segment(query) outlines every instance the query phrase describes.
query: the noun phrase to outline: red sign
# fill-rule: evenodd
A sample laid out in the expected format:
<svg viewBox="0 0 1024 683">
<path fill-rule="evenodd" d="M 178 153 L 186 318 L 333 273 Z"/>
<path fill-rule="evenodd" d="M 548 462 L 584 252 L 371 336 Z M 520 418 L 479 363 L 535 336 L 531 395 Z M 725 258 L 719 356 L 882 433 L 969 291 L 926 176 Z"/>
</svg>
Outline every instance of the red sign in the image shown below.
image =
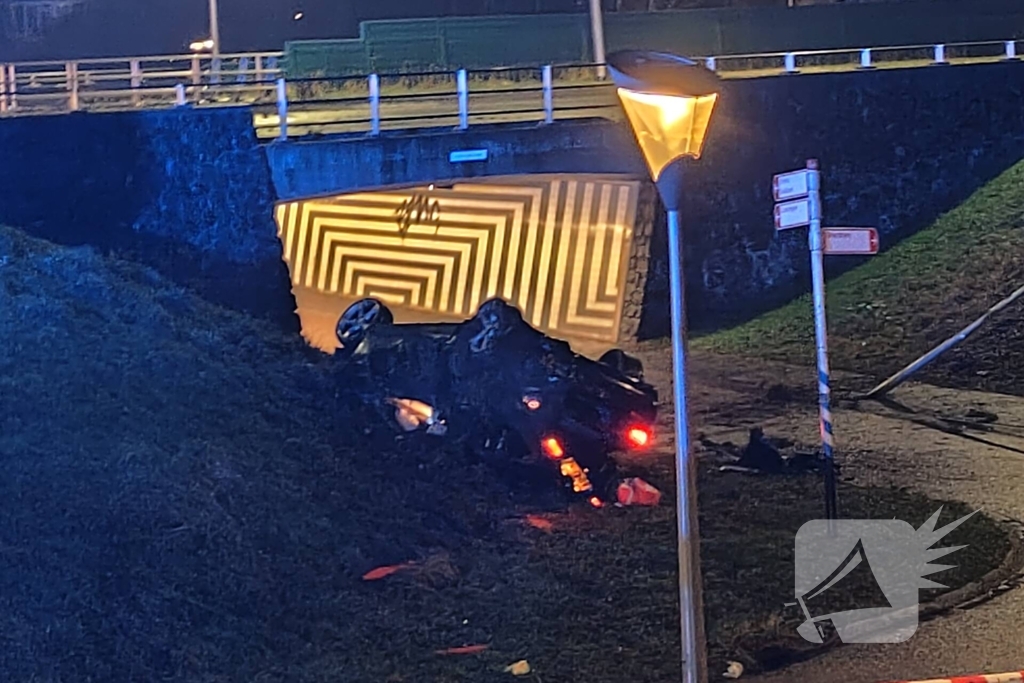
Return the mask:
<svg viewBox="0 0 1024 683">
<path fill-rule="evenodd" d="M 870 255 L 877 254 L 879 249 L 879 237 L 876 228 L 824 228 L 823 233 L 823 245 L 824 253 L 832 255 Z"/>
</svg>

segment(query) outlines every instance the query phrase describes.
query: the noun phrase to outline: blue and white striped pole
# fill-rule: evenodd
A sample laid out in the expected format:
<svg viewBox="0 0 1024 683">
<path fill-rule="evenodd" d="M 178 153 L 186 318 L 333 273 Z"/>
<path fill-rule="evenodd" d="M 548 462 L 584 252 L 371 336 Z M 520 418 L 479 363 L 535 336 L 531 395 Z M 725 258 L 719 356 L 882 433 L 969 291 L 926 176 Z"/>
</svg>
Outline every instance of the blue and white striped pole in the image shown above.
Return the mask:
<svg viewBox="0 0 1024 683">
<path fill-rule="evenodd" d="M 823 241 L 821 224 L 820 177 L 817 160 L 807 160 L 810 220 L 809 239 L 811 262 L 814 317 L 817 359 L 820 433 L 824 452 L 825 517 L 830 521 L 838 518 L 838 508 L 836 478 L 834 464 L 834 434 L 831 410 L 831 392 L 828 356 L 823 257 Z"/>
</svg>

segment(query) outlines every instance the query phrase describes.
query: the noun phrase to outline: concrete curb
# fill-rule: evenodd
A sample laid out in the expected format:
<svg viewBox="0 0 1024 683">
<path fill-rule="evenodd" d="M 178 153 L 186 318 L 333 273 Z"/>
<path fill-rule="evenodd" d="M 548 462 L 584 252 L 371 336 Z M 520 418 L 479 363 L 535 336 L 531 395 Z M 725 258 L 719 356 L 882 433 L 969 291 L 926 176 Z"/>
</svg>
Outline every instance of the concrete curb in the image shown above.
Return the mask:
<svg viewBox="0 0 1024 683">
<path fill-rule="evenodd" d="M 1024 682 L 1024 670 L 1000 674 L 984 674 L 969 676 L 935 679 L 931 679 L 919 681 L 901 681 L 892 683 L 1020 683 Z"/>
</svg>

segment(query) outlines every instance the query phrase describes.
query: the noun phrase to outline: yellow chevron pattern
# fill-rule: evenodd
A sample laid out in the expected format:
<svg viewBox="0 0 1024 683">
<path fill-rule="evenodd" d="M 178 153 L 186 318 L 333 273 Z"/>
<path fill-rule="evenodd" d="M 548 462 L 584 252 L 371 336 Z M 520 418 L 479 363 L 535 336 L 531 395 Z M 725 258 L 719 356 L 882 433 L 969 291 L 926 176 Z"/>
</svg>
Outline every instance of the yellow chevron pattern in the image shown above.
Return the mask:
<svg viewBox="0 0 1024 683">
<path fill-rule="evenodd" d="M 517 305 L 534 327 L 563 336 L 613 341 L 617 339 L 639 187 L 638 181 L 578 176 L 562 176 L 496 183 L 464 183 L 447 188 L 425 187 L 411 190 L 370 192 L 279 204 L 276 211 L 279 233 L 294 286 L 343 297 L 375 296 L 395 306 L 440 313 L 448 317 L 470 317 L 483 300 L 497 295 Z"/>
</svg>

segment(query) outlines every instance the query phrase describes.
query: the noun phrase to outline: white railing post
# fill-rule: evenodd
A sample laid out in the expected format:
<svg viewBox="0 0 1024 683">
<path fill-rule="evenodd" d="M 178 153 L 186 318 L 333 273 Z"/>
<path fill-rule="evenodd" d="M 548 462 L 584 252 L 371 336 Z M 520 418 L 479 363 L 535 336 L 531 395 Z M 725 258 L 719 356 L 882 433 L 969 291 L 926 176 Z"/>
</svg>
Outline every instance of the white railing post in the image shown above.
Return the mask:
<svg viewBox="0 0 1024 683">
<path fill-rule="evenodd" d="M 551 124 L 554 120 L 553 93 L 553 77 L 551 64 L 542 66 L 542 82 L 543 96 L 544 120 L 546 124 Z"/>
<path fill-rule="evenodd" d="M 8 70 L 8 83 L 9 105 L 10 109 L 17 109 L 17 72 L 15 64 L 9 64 L 7 68 Z"/>
<path fill-rule="evenodd" d="M 785 53 L 785 71 L 788 73 L 796 73 L 796 62 L 794 53 Z"/>
<path fill-rule="evenodd" d="M 221 76 L 222 62 L 220 56 L 212 58 L 211 63 L 211 78 L 210 80 L 212 84 L 219 85 L 221 81 Z"/>
<path fill-rule="evenodd" d="M 7 65 L 0 63 L 0 113 L 6 113 L 8 108 L 7 93 Z"/>
<path fill-rule="evenodd" d="M 261 83 L 263 79 L 263 57 L 260 55 L 256 55 L 254 58 L 254 62 L 255 80 L 257 83 Z"/>
<path fill-rule="evenodd" d="M 934 62 L 937 64 L 941 64 L 946 62 L 945 55 L 945 46 L 942 44 L 936 44 L 934 47 Z"/>
<path fill-rule="evenodd" d="M 176 106 L 180 107 L 187 105 L 186 98 L 186 91 L 184 83 L 179 83 L 175 85 L 176 101 Z"/>
<path fill-rule="evenodd" d="M 377 74 L 370 74 L 368 78 L 370 112 L 371 134 L 375 136 L 380 134 L 380 100 L 379 77 Z"/>
<path fill-rule="evenodd" d="M 191 77 L 192 85 L 197 86 L 201 84 L 201 64 L 199 55 L 193 55 L 191 62 Z"/>
<path fill-rule="evenodd" d="M 79 107 L 79 99 L 77 65 L 74 61 L 69 61 L 65 63 L 65 70 L 66 88 L 68 92 L 68 107 L 70 111 L 78 111 Z"/>
<path fill-rule="evenodd" d="M 249 81 L 250 59 L 248 56 L 239 57 L 237 64 L 235 82 L 238 83 L 245 83 Z"/>
<path fill-rule="evenodd" d="M 1005 58 L 1009 60 L 1016 59 L 1016 41 L 1010 40 L 1005 42 Z"/>
<path fill-rule="evenodd" d="M 140 102 L 140 96 L 138 91 L 142 83 L 142 75 L 140 62 L 137 58 L 130 60 L 130 69 L 132 96 L 132 102 L 133 106 L 138 106 Z"/>
<path fill-rule="evenodd" d="M 872 67 L 871 48 L 866 48 L 861 50 L 860 55 L 860 68 L 866 69 Z"/>
<path fill-rule="evenodd" d="M 468 86 L 467 73 L 465 69 L 459 69 L 457 73 L 457 85 L 459 118 L 459 128 L 463 130 L 468 129 Z"/>
<path fill-rule="evenodd" d="M 287 141 L 288 137 L 288 105 L 286 79 L 280 77 L 277 81 L 277 107 L 280 131 L 278 140 Z"/>
<path fill-rule="evenodd" d="M 712 71 L 716 71 L 716 58 L 712 56 L 705 59 L 705 65 L 708 70 Z"/>
</svg>

